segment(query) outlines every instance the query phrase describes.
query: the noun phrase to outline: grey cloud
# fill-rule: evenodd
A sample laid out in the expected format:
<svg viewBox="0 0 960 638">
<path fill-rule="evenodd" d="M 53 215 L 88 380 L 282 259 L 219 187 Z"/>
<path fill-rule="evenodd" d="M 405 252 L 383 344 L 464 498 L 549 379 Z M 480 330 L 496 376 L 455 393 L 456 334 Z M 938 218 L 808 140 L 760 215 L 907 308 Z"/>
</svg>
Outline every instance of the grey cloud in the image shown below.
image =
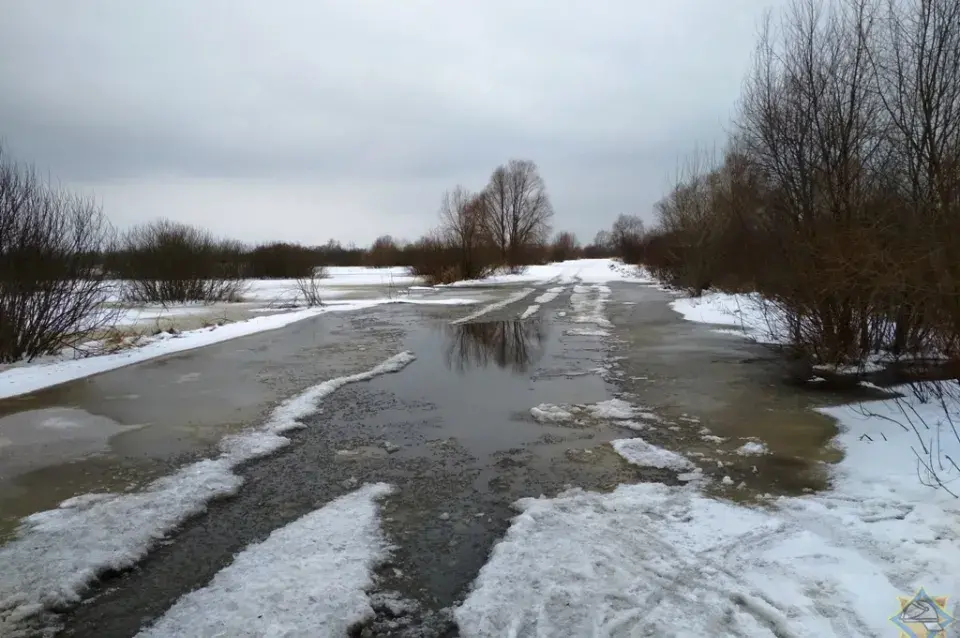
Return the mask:
<svg viewBox="0 0 960 638">
<path fill-rule="evenodd" d="M 61 180 L 97 191 L 110 215 L 129 224 L 154 214 L 158 196 L 169 200 L 168 214 L 252 239 L 263 229 L 222 211 L 237 205 L 231 191 L 256 192 L 258 200 L 285 202 L 274 214 L 274 228 L 350 207 L 356 227 L 341 230 L 365 242 L 382 227 L 412 238 L 432 225 L 441 190 L 460 181 L 478 188 L 496 164 L 519 155 L 539 162 L 558 209 L 556 224 L 588 238 L 622 212 L 648 212 L 682 153 L 720 140 L 748 62 L 756 23 L 767 0 L 677 0 L 673 2 L 504 0 L 448 2 L 433 0 L 280 1 L 228 0 L 133 2 L 126 0 L 8 0 L 0 26 L 0 136 L 19 158 L 46 167 Z"/>
</svg>

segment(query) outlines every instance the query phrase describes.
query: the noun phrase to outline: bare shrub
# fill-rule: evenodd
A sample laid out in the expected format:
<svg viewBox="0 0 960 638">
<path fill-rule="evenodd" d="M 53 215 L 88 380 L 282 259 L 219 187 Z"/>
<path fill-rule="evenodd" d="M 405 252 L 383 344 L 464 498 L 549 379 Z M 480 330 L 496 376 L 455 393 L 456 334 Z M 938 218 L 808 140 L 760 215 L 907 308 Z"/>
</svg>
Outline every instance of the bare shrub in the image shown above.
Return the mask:
<svg viewBox="0 0 960 638">
<path fill-rule="evenodd" d="M 114 317 L 106 305 L 111 288 L 99 263 L 99 255 L 108 248 L 113 232 L 98 206 L 91 200 L 70 194 L 40 179 L 34 169 L 15 164 L 5 156 L 0 147 L 0 362 L 13 362 L 59 352 L 64 348 L 78 345 L 91 333 L 111 325 Z"/>
<path fill-rule="evenodd" d="M 248 278 L 295 279 L 310 276 L 315 268 L 320 265 L 320 258 L 316 250 L 302 245 L 285 242 L 273 242 L 256 246 L 244 257 L 248 267 L 245 273 Z"/>
<path fill-rule="evenodd" d="M 120 256 L 121 274 L 125 281 L 123 295 L 125 300 L 138 303 L 179 303 L 196 302 L 207 303 L 240 301 L 246 284 L 241 271 L 237 266 L 242 249 L 236 242 L 218 240 L 208 231 L 185 224 L 168 220 L 158 220 L 131 229 L 122 236 Z"/>
<path fill-rule="evenodd" d="M 306 276 L 297 278 L 296 285 L 298 293 L 297 302 L 299 303 L 301 299 L 304 305 L 308 307 L 318 307 L 323 305 L 321 287 L 321 280 L 327 277 L 327 270 L 323 267 L 316 267 Z"/>
</svg>

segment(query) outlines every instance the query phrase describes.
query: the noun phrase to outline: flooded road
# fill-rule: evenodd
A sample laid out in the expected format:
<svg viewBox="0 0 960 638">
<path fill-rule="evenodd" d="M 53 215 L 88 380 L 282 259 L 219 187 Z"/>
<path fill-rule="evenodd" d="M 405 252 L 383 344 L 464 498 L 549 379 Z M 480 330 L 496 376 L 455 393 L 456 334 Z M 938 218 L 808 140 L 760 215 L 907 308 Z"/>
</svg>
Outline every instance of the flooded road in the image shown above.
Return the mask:
<svg viewBox="0 0 960 638">
<path fill-rule="evenodd" d="M 607 491 L 624 482 L 651 481 L 678 484 L 677 472 L 631 465 L 614 452 L 609 441 L 638 435 L 621 422 L 582 410 L 575 420 L 553 422 L 531 416 L 534 406 L 591 406 L 618 396 L 643 409 L 641 422 L 631 423 L 651 443 L 690 455 L 723 496 L 738 498 L 757 493 L 796 493 L 824 486 L 822 463 L 838 458 L 826 445 L 835 432 L 833 424 L 807 408 L 836 397 L 810 395 L 778 382 L 771 355 L 761 347 L 683 320 L 666 306 L 670 296 L 648 286 L 613 284 L 603 310 L 613 325 L 608 336 L 587 328 L 571 311 L 572 302 L 601 304 L 599 287 L 568 286 L 552 294 L 545 287 L 463 324 L 450 323 L 470 312 L 461 308 L 390 306 L 348 315 L 326 315 L 278 330 L 97 377 L 26 398 L 17 407 L 0 403 L 0 418 L 23 419 L 24 410 L 74 410 L 61 418 L 97 418 L 100 428 L 132 428 L 109 436 L 109 452 L 96 437 L 89 455 L 73 463 L 21 470 L 0 491 L 4 521 L 80 492 L 131 488 L 144 476 L 204 455 L 221 434 L 257 423 L 275 402 L 321 380 L 368 368 L 399 350 L 411 350 L 418 358 L 400 373 L 341 388 L 327 398 L 301 429 L 288 434 L 294 443 L 276 454 L 237 468 L 246 481 L 237 496 L 211 503 L 206 514 L 191 520 L 133 570 L 110 576 L 94 591 L 96 597 L 67 614 L 63 636 L 132 636 L 185 593 L 207 584 L 243 548 L 366 482 L 387 482 L 400 488 L 383 502 L 382 527 L 395 548 L 391 561 L 378 570 L 377 589 L 383 601 L 410 600 L 416 605 L 375 604 L 378 617 L 355 631 L 358 636 L 457 636 L 449 611 L 464 595 L 514 514 L 510 504 L 523 497 L 556 494 L 571 487 Z M 743 456 L 737 449 L 760 438 L 771 454 Z M 535 314 L 527 311 L 534 298 L 543 300 Z M 504 299 L 518 290 L 502 287 Z"/>
</svg>

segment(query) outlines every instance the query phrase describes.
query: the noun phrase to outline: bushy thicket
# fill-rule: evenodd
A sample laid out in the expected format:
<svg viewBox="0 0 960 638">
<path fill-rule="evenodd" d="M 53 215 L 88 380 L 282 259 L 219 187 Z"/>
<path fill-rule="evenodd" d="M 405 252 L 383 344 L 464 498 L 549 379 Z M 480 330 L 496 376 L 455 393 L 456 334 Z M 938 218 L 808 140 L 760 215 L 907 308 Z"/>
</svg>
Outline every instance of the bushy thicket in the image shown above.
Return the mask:
<svg viewBox="0 0 960 638">
<path fill-rule="evenodd" d="M 72 195 L 41 179 L 33 169 L 14 163 L 0 149 L 0 363 L 28 360 L 79 344 L 87 333 L 110 323 L 112 318 L 104 306 L 111 292 L 110 286 L 98 264 L 100 254 L 109 247 L 114 233 L 97 205 L 92 200 Z"/>
<path fill-rule="evenodd" d="M 726 148 L 716 155 L 698 153 L 684 169 L 674 188 L 656 207 L 657 227 L 645 234 L 640 255 L 635 257 L 663 279 L 697 293 L 708 288 L 759 292 L 771 312 L 785 319 L 796 354 L 825 364 L 860 364 L 878 351 L 918 359 L 960 356 L 960 136 L 960 4 L 953 0 L 839 0 L 830 4 L 798 0 L 776 21 L 771 17 L 765 23 Z"/>
</svg>

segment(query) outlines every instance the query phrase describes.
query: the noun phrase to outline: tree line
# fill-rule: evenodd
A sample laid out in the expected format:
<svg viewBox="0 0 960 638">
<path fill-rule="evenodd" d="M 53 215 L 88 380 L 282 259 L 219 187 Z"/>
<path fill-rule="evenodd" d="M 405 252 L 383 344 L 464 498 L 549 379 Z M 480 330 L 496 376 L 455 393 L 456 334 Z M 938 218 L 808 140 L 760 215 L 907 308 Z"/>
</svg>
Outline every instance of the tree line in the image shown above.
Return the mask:
<svg viewBox="0 0 960 638">
<path fill-rule="evenodd" d="M 663 279 L 697 293 L 710 288 L 759 293 L 769 311 L 786 320 L 791 351 L 803 360 L 832 365 L 861 365 L 881 353 L 913 361 L 960 360 L 960 156 L 960 4 L 954 0 L 796 0 L 782 14 L 764 19 L 754 57 L 723 150 L 696 153 L 682 166 L 672 190 L 655 206 L 656 226 L 644 235 L 633 262 L 642 262 Z"/>
<path fill-rule="evenodd" d="M 550 239 L 553 210 L 545 185 L 534 162 L 514 159 L 493 171 L 487 186 L 476 194 L 458 186 L 442 196 L 438 227 L 417 241 L 403 242 L 385 234 L 366 248 L 333 241 L 313 247 L 289 242 L 270 242 L 252 246 L 218 236 L 204 228 L 165 219 L 153 220 L 122 231 L 115 230 L 94 200 L 78 196 L 42 178 L 34 168 L 13 161 L 0 146 L 0 363 L 31 359 L 77 345 L 111 326 L 117 302 L 156 303 L 239 301 L 248 279 L 279 278 L 295 280 L 307 305 L 320 303 L 319 282 L 328 266 L 405 266 L 432 283 L 482 277 L 499 268 L 518 270 L 529 264 L 611 254 L 609 245 L 582 247 L 573 233 L 562 232 Z"/>
</svg>

